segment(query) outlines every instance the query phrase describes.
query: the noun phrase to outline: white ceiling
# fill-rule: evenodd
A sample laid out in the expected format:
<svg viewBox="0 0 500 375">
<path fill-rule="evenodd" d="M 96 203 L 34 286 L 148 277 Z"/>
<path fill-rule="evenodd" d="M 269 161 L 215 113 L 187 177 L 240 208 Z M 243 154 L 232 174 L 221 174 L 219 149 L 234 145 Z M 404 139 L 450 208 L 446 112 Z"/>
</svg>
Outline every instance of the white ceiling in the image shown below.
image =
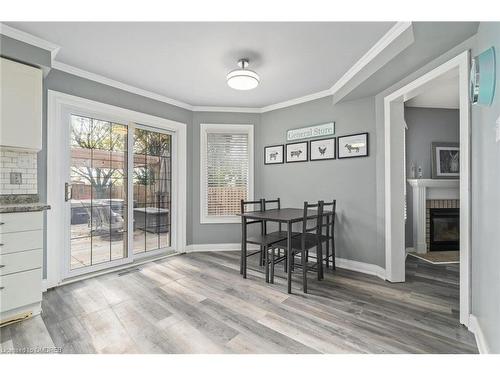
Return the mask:
<svg viewBox="0 0 500 375">
<path fill-rule="evenodd" d="M 432 82 L 430 87 L 424 92 L 406 102 L 405 105 L 409 107 L 441 108 L 452 109 L 459 109 L 459 87 L 458 72 L 452 76 L 444 76 L 436 79 Z"/>
<path fill-rule="evenodd" d="M 344 22 L 222 23 L 107 23 L 9 22 L 8 25 L 54 43 L 62 47 L 56 57 L 57 61 L 121 82 L 193 105 L 210 106 L 262 107 L 329 89 L 358 60 L 396 23 L 392 22 Z M 261 78 L 259 87 L 251 91 L 238 91 L 228 88 L 225 79 L 226 74 L 237 67 L 236 61 L 244 56 L 250 59 L 250 69 L 257 71 Z"/>
</svg>

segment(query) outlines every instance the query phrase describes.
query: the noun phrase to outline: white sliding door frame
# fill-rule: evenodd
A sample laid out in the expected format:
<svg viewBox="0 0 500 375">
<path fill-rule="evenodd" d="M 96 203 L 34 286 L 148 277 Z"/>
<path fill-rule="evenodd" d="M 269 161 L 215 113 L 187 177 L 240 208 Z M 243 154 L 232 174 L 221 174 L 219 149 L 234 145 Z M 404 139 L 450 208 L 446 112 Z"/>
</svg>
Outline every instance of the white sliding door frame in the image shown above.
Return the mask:
<svg viewBox="0 0 500 375">
<path fill-rule="evenodd" d="M 97 272 L 107 268 L 119 267 L 147 257 L 164 256 L 167 250 L 172 249 L 178 252 L 184 252 L 186 247 L 186 210 L 187 169 L 186 171 L 187 144 L 186 124 L 70 95 L 50 90 L 48 90 L 47 157 L 47 202 L 51 207 L 47 214 L 47 276 L 46 287 L 50 288 L 58 285 L 69 278 L 78 277 L 84 273 Z M 68 181 L 69 165 L 69 114 L 79 114 L 113 122 L 128 126 L 128 166 L 132 166 L 133 156 L 131 150 L 133 139 L 133 131 L 137 125 L 166 132 L 172 135 L 172 181 L 171 244 L 169 248 L 134 255 L 131 246 L 133 242 L 133 213 L 131 209 L 127 210 L 128 225 L 127 242 L 129 249 L 127 257 L 119 260 L 82 268 L 83 269 L 69 271 L 68 258 L 69 234 L 66 227 L 69 221 L 67 204 L 64 200 L 64 183 Z M 133 207 L 133 185 L 132 178 L 128 178 L 128 207 Z"/>
<path fill-rule="evenodd" d="M 428 84 L 434 79 L 458 69 L 459 88 L 460 156 L 460 322 L 468 327 L 469 323 L 471 293 L 470 289 L 471 281 L 471 228 L 470 185 L 470 118 L 469 81 L 470 51 L 465 51 L 455 57 L 384 98 L 385 176 L 385 235 L 386 257 L 386 279 L 393 282 L 405 282 L 404 233 L 400 233 L 404 228 L 404 217 L 401 209 L 404 196 L 403 190 L 405 181 L 399 181 L 396 177 L 403 172 L 403 156 L 399 152 L 402 148 L 401 143 L 403 139 L 399 136 L 401 132 L 394 120 L 401 110 L 404 102 L 422 93 Z"/>
</svg>

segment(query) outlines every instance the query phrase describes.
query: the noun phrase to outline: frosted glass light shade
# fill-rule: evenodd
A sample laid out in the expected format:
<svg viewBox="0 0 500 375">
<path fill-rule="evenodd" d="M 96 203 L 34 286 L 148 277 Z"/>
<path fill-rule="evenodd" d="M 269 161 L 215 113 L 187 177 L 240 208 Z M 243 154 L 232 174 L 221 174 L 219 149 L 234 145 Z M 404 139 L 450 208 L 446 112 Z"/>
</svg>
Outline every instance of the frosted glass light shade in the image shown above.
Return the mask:
<svg viewBox="0 0 500 375">
<path fill-rule="evenodd" d="M 253 71 L 245 69 L 237 69 L 227 74 L 227 84 L 232 88 L 238 90 L 249 90 L 253 89 L 259 85 L 260 79 L 257 73 Z"/>
</svg>

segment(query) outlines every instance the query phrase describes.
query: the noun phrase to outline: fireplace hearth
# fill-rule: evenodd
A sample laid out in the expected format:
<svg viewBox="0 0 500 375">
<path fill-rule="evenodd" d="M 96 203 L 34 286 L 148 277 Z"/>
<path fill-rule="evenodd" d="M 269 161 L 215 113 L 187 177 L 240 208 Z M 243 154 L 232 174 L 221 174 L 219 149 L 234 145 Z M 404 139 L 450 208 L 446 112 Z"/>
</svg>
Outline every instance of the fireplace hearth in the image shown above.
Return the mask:
<svg viewBox="0 0 500 375">
<path fill-rule="evenodd" d="M 459 231 L 460 227 L 459 212 L 459 208 L 430 208 L 430 251 L 447 251 L 445 250 L 455 251 L 459 250 Z"/>
</svg>

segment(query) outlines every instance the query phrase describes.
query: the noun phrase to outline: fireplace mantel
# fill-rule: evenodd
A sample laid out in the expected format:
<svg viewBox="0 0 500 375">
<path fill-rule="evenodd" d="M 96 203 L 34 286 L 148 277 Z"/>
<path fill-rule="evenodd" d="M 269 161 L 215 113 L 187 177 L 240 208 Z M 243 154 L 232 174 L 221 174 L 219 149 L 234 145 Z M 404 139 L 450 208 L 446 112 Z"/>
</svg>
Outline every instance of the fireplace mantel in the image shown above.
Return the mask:
<svg viewBox="0 0 500 375">
<path fill-rule="evenodd" d="M 411 185 L 413 194 L 413 245 L 415 250 L 419 253 L 427 253 L 426 234 L 426 201 L 429 199 L 459 199 L 459 179 L 407 179 L 408 183 Z"/>
<path fill-rule="evenodd" d="M 420 186 L 434 188 L 459 188 L 459 179 L 407 179 L 408 183 L 413 187 L 418 187 Z"/>
</svg>

